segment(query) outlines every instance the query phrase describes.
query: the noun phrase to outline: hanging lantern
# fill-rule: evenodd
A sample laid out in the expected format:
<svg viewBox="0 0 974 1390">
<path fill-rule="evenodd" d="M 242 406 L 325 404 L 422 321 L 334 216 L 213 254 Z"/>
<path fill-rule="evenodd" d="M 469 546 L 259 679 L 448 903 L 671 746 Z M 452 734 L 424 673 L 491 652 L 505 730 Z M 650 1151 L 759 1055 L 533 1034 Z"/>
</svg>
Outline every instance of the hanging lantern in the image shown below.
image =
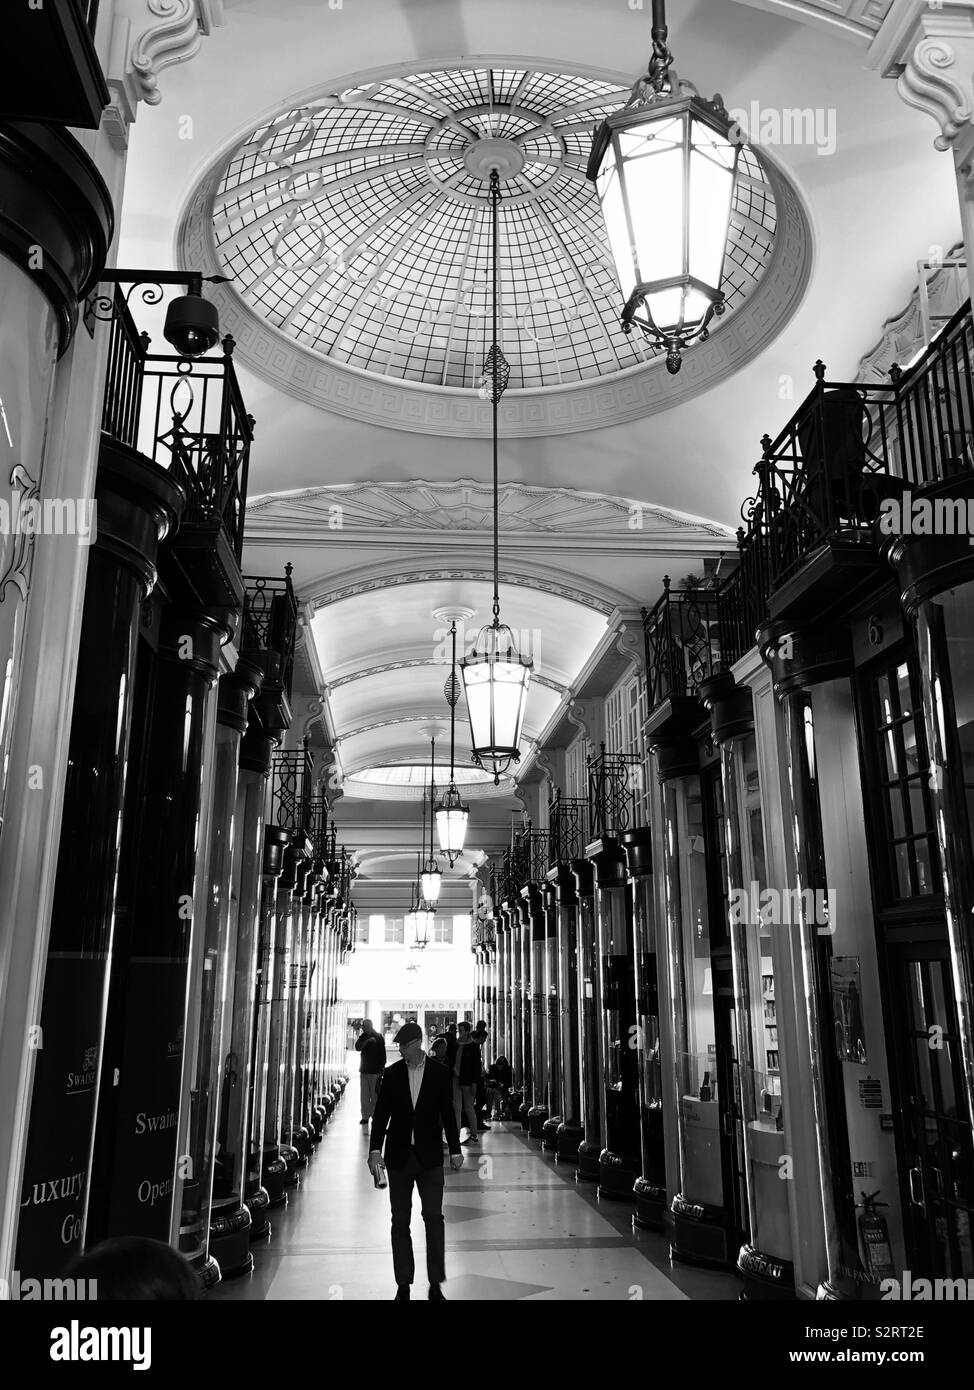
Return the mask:
<svg viewBox="0 0 974 1390">
<path fill-rule="evenodd" d="M 436 904 L 439 899 L 442 877 L 436 863 L 433 848 L 433 811 L 435 795 L 434 773 L 435 769 L 435 735 L 431 740 L 431 777 L 429 789 L 430 811 L 430 849 L 429 856 L 423 867 L 420 896 L 423 904 Z M 424 798 L 423 824 L 425 844 L 425 796 Z"/>
<path fill-rule="evenodd" d="M 454 617 L 451 628 L 452 644 L 452 660 L 451 673 L 445 685 L 444 694 L 451 708 L 451 733 L 450 782 L 435 810 L 436 824 L 441 853 L 446 855 L 452 868 L 463 852 L 470 810 L 463 802 L 455 783 L 455 734 L 456 708 L 461 692 L 461 684 L 456 674 L 456 653 L 457 625 Z"/>
<path fill-rule="evenodd" d="M 424 901 L 431 904 L 436 904 L 439 898 L 442 876 L 436 868 L 431 869 L 427 867 L 421 875 L 421 896 Z"/>
<path fill-rule="evenodd" d="M 416 947 L 423 949 L 428 945 L 433 928 L 434 920 L 434 913 L 429 907 L 421 906 L 415 915 L 415 922 L 414 927 Z"/>
<path fill-rule="evenodd" d="M 495 620 L 494 624 L 483 628 L 478 635 L 472 654 L 460 662 L 471 732 L 473 757 L 477 766 L 493 774 L 495 783 L 520 759 L 519 745 L 527 695 L 533 662 L 519 654 L 510 627 Z"/>
<path fill-rule="evenodd" d="M 452 867 L 463 852 L 469 816 L 469 809 L 462 801 L 456 785 L 452 782 L 444 793 L 436 809 L 436 825 L 441 852 L 446 855 Z"/>
<path fill-rule="evenodd" d="M 683 348 L 707 337 L 712 316 L 724 314 L 723 267 L 741 138 L 718 96 L 710 103 L 670 72 L 672 57 L 667 47 L 663 0 L 654 0 L 653 55 L 647 76 L 637 81 L 626 107 L 603 120 L 595 133 L 587 174 L 596 184 L 616 271 L 626 300 L 622 313 L 623 328 L 630 333 L 634 324 L 666 351 L 668 371 L 679 372 Z"/>
</svg>

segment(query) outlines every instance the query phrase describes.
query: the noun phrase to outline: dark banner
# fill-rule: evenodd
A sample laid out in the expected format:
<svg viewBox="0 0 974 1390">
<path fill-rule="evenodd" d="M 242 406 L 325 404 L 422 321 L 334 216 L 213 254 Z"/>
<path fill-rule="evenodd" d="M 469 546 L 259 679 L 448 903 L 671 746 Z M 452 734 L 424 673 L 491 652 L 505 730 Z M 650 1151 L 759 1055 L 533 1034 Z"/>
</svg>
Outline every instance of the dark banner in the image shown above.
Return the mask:
<svg viewBox="0 0 974 1390">
<path fill-rule="evenodd" d="M 51 953 L 47 963 L 41 1026 L 29 1040 L 37 1054 L 21 1202 L 16 1265 L 24 1277 L 49 1278 L 56 1275 L 72 1255 L 79 1251 L 95 1101 L 106 967 L 106 958 L 83 957 L 74 953 Z"/>
</svg>

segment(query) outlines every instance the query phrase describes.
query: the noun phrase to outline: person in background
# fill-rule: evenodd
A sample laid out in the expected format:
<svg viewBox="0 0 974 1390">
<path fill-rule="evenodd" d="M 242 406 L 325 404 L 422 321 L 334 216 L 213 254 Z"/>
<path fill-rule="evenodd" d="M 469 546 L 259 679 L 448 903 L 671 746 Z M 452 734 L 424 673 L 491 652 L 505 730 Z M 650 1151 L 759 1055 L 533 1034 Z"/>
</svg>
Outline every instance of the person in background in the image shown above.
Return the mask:
<svg viewBox="0 0 974 1390">
<path fill-rule="evenodd" d="M 476 1083 L 475 1102 L 475 1110 L 478 1132 L 489 1131 L 491 1127 L 487 1122 L 486 1072 L 483 1063 L 484 1050 L 487 1040 L 487 1031 L 485 1025 L 478 1024 L 474 1030 L 472 1036 L 480 1049 L 481 1055 L 481 1069 Z"/>
<path fill-rule="evenodd" d="M 513 1078 L 512 1069 L 506 1057 L 501 1054 L 493 1061 L 488 1069 L 486 1083 L 489 1107 L 492 1119 L 501 1119 L 505 1117 Z"/>
<path fill-rule="evenodd" d="M 368 1125 L 374 1113 L 377 1095 L 383 1072 L 386 1065 L 386 1050 L 384 1038 L 375 1031 L 371 1019 L 364 1018 L 362 1030 L 355 1043 L 356 1050 L 361 1054 L 360 1067 L 360 1077 L 361 1125 Z"/>
<path fill-rule="evenodd" d="M 456 1023 L 451 1023 L 446 1030 L 447 1045 L 446 1064 L 449 1070 L 452 1074 L 455 1061 L 458 1041 L 458 1033 Z"/>
<path fill-rule="evenodd" d="M 472 1025 L 466 1021 L 458 1024 L 458 1044 L 453 1069 L 454 1104 L 458 1128 L 465 1119 L 468 1129 L 468 1136 L 464 1143 L 473 1144 L 479 1143 L 477 1120 L 475 1110 L 476 1085 L 482 1068 L 480 1047 L 472 1038 Z"/>
<path fill-rule="evenodd" d="M 428 1054 L 429 1058 L 444 1065 L 446 1064 L 447 1048 L 447 1038 L 443 1033 L 433 1038 Z"/>
<path fill-rule="evenodd" d="M 452 1170 L 460 1170 L 463 1161 L 451 1098 L 450 1075 L 444 1067 L 424 1056 L 422 1031 L 417 1023 L 406 1023 L 393 1038 L 402 1059 L 390 1066 L 381 1087 L 372 1124 L 368 1165 L 375 1181 L 377 1167 L 381 1173 L 383 1144 L 392 1216 L 391 1234 L 394 1271 L 397 1286 L 396 1301 L 409 1301 L 415 1269 L 410 1230 L 413 1184 L 419 1189 L 425 1227 L 430 1300 L 445 1301 L 440 1287 L 445 1278 L 445 1229 L 442 1207 L 445 1180 L 440 1139 L 445 1131 Z"/>
</svg>

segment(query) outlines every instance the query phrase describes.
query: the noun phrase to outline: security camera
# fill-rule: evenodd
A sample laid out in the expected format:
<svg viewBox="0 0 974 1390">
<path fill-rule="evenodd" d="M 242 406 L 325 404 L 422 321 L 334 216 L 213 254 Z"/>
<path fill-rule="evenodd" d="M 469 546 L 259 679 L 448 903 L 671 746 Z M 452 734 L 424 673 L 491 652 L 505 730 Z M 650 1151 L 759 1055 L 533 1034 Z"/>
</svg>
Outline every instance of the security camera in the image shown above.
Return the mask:
<svg viewBox="0 0 974 1390">
<path fill-rule="evenodd" d="M 220 338 L 219 320 L 216 306 L 203 298 L 200 281 L 191 281 L 186 294 L 172 300 L 168 306 L 164 330 L 165 339 L 184 357 L 198 357 L 216 345 Z"/>
</svg>

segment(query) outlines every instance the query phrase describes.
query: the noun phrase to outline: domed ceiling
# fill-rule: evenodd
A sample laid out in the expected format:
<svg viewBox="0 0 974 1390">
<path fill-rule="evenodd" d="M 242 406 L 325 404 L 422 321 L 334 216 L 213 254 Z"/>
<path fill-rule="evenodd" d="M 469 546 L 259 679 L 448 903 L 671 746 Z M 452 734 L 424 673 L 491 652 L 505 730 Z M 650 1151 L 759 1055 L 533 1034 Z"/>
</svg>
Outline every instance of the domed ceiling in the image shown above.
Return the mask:
<svg viewBox="0 0 974 1390">
<path fill-rule="evenodd" d="M 593 127 L 625 102 L 629 88 L 611 77 L 485 63 L 481 66 L 402 70 L 356 82 L 255 127 L 211 170 L 188 207 L 179 236 L 187 261 L 230 277 L 231 287 L 216 292 L 223 322 L 234 332 L 243 361 L 285 389 L 324 407 L 403 428 L 479 434 L 490 413 L 476 395 L 490 338 L 491 230 L 485 140 L 503 155 L 500 249 L 501 343 L 513 369 L 503 411 L 505 432 L 516 434 L 586 428 L 649 413 L 715 383 L 764 346 L 798 306 L 811 259 L 808 224 L 794 189 L 765 155 L 743 148 L 724 266 L 728 314 L 675 380 L 662 371 L 662 355 L 638 334 L 626 336 L 619 323 L 621 301 L 594 186 L 585 175 Z"/>
</svg>

